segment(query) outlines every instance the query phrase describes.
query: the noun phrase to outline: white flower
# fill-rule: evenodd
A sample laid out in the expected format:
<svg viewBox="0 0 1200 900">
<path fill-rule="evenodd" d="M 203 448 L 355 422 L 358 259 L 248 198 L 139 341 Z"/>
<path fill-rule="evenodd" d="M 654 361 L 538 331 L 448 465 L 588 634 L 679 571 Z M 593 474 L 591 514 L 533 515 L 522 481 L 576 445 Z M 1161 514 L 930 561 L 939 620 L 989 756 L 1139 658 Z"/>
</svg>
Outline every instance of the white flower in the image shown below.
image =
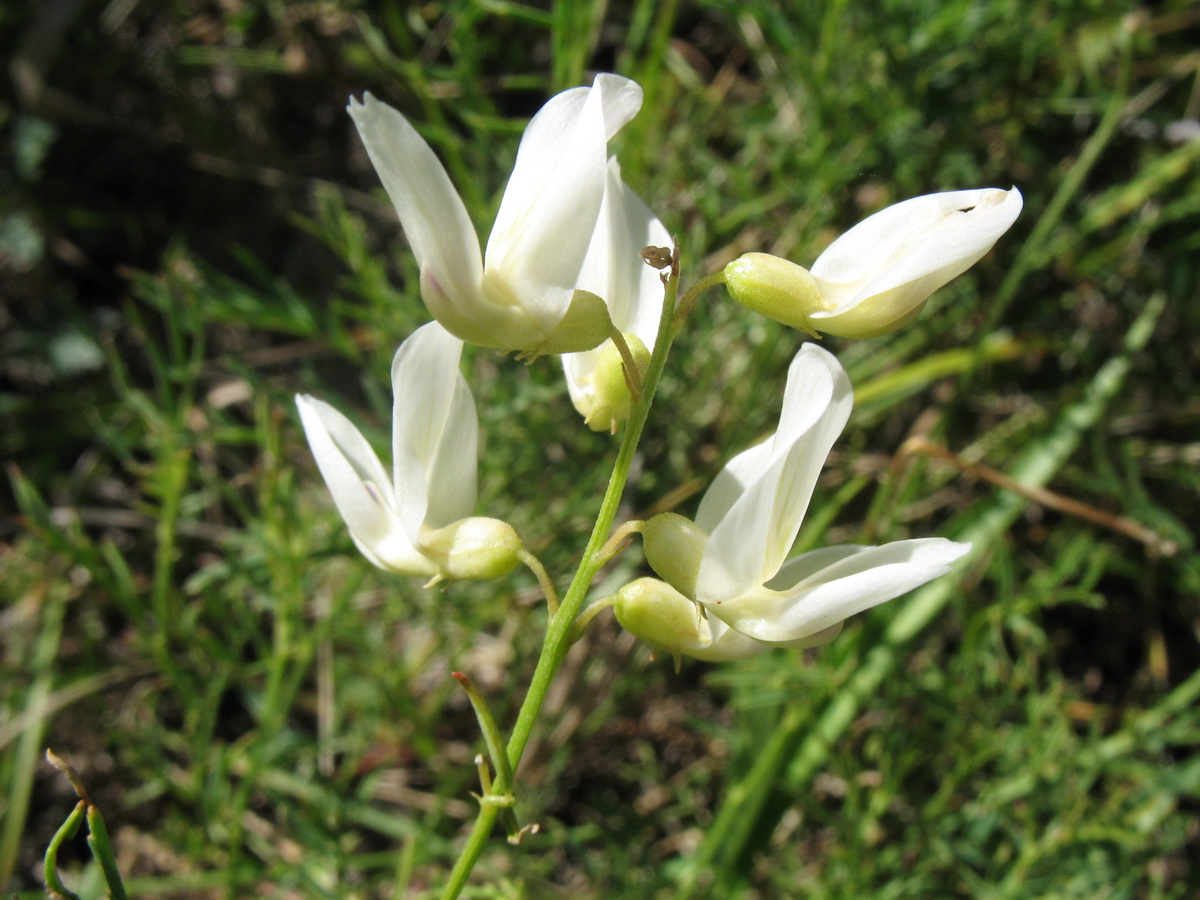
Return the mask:
<svg viewBox="0 0 1200 900">
<path fill-rule="evenodd" d="M 622 333 L 643 372 L 656 339 L 664 298 L 664 286 L 657 271 L 644 262 L 639 252 L 647 246 L 669 246 L 670 235 L 646 204 L 623 183 L 615 157 L 608 162 L 606 186 L 600 213 L 581 275 L 580 287 L 606 299 L 613 326 Z M 611 430 L 628 414 L 631 398 L 621 370 L 621 358 L 610 340 L 595 349 L 563 355 L 562 361 L 570 395 L 576 408 L 594 430 Z"/>
<path fill-rule="evenodd" d="M 367 94 L 361 104 L 352 99 L 348 109 L 399 216 L 421 270 L 421 295 L 433 315 L 450 332 L 468 343 L 527 354 L 573 352 L 594 348 L 608 337 L 610 325 L 603 299 L 579 288 L 580 274 L 600 211 L 606 178 L 607 140 L 635 115 L 642 102 L 642 91 L 636 83 L 616 75 L 600 74 L 591 88 L 574 88 L 552 97 L 527 126 L 484 255 L 465 207 L 433 151 L 401 114 Z"/>
<path fill-rule="evenodd" d="M 879 547 L 832 546 L 785 560 L 796 537 L 828 451 L 846 423 L 852 406 L 852 389 L 844 370 L 832 355 L 811 343 L 798 352 L 789 370 L 779 428 L 768 440 L 734 457 L 719 474 L 701 501 L 695 522 L 670 513 L 654 517 L 642 526 L 646 558 L 662 579 L 741 635 L 769 645 L 807 646 L 833 639 L 845 618 L 896 597 L 949 571 L 950 564 L 968 551 L 970 545 L 939 538 L 900 541 Z"/>
<path fill-rule="evenodd" d="M 986 189 L 929 194 L 901 202 L 874 214 L 836 239 L 818 258 L 810 270 L 768 254 L 746 253 L 724 269 L 729 292 L 736 300 L 772 318 L 812 334 L 823 333 L 856 338 L 875 337 L 896 330 L 914 319 L 932 293 L 977 262 L 1014 223 L 1024 203 L 1019 190 Z"/>
<path fill-rule="evenodd" d="M 399 348 L 393 360 L 393 472 L 389 475 L 364 437 L 348 419 L 330 405 L 309 396 L 297 395 L 296 401 L 308 442 L 321 472 L 357 547 L 375 566 L 401 574 L 447 578 L 495 578 L 508 573 L 516 564 L 520 541 L 509 525 L 497 520 L 471 516 L 476 502 L 478 423 L 473 397 L 458 368 L 463 343 L 433 322 L 418 329 Z"/>
</svg>

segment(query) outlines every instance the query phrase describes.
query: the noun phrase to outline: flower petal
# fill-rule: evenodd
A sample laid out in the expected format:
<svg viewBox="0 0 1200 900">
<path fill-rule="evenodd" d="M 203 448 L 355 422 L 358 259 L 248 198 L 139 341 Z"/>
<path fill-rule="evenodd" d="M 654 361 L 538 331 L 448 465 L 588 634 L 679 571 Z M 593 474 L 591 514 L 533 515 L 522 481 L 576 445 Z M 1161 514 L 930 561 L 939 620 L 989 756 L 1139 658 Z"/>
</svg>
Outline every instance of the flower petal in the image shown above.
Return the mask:
<svg viewBox="0 0 1200 900">
<path fill-rule="evenodd" d="M 591 88 L 571 89 L 550 99 L 527 128 L 487 246 L 484 264 L 488 282 L 509 300 L 520 304 L 548 334 L 558 325 L 571 300 L 593 234 L 604 190 L 608 138 L 635 114 L 641 103 L 641 90 L 634 82 L 614 75 L 600 75 Z"/>
<path fill-rule="evenodd" d="M 731 628 L 715 616 L 709 615 L 704 621 L 704 630 L 707 634 L 707 645 L 703 640 L 690 647 L 682 647 L 680 651 L 703 661 L 726 661 L 743 659 L 759 655 L 774 648 L 770 645 L 756 640 Z"/>
<path fill-rule="evenodd" d="M 782 642 L 804 639 L 830 628 L 852 615 L 897 597 L 949 571 L 953 562 L 967 553 L 971 545 L 938 538 L 897 541 L 880 547 L 836 547 L 805 554 L 790 562 L 772 583 L 774 589 L 764 589 L 708 609 L 738 630 L 761 641 Z M 787 578 L 804 575 L 799 582 L 784 587 Z M 831 562 L 813 572 L 814 563 Z"/>
<path fill-rule="evenodd" d="M 663 285 L 656 270 L 645 264 L 639 253 L 644 247 L 670 245 L 670 235 L 648 206 L 622 181 L 616 157 L 611 157 L 607 165 L 605 190 L 598 219 L 579 277 L 579 287 L 603 298 L 608 305 L 611 322 L 620 332 L 636 334 L 648 348 L 654 348 L 664 297 Z M 570 395 L 577 409 L 586 418 L 591 412 L 593 389 L 591 380 L 601 348 L 562 355 L 562 361 Z"/>
<path fill-rule="evenodd" d="M 330 405 L 309 396 L 297 395 L 296 403 L 311 450 L 341 516 L 345 520 L 356 543 L 368 558 L 380 567 L 409 574 L 432 575 L 435 571 L 410 540 L 395 508 L 395 500 L 387 474 L 371 447 L 349 420 Z"/>
<path fill-rule="evenodd" d="M 483 265 L 477 237 L 464 204 L 432 149 L 400 113 L 367 93 L 361 103 L 352 97 L 347 109 L 353 119 L 370 158 L 395 208 L 423 274 L 432 279 L 454 304 L 477 305 L 482 303 L 481 287 Z"/>
<path fill-rule="evenodd" d="M 473 398 L 459 368 L 463 343 L 435 322 L 420 327 L 399 348 L 392 363 L 393 400 L 393 473 L 397 503 L 411 539 L 417 543 L 422 528 L 438 529 L 471 515 L 475 508 L 478 449 L 478 420 Z"/>
<path fill-rule="evenodd" d="M 823 298 L 835 305 L 833 310 L 811 314 L 814 323 L 843 314 L 868 299 L 902 287 L 909 306 L 923 302 L 930 294 L 978 261 L 1013 224 L 1023 205 L 1019 190 L 984 189 L 937 193 L 909 199 L 874 214 L 836 239 L 813 264 L 810 272 L 819 282 Z M 890 298 L 890 304 L 902 304 L 899 298 Z"/>
<path fill-rule="evenodd" d="M 846 424 L 853 402 L 851 383 L 835 357 L 813 344 L 805 344 L 790 367 L 779 429 L 770 440 L 734 458 L 718 476 L 702 502 L 695 522 L 710 535 L 697 581 L 697 600 L 715 603 L 733 598 L 762 585 L 777 574 L 798 532 L 820 471 L 831 447 Z"/>
</svg>

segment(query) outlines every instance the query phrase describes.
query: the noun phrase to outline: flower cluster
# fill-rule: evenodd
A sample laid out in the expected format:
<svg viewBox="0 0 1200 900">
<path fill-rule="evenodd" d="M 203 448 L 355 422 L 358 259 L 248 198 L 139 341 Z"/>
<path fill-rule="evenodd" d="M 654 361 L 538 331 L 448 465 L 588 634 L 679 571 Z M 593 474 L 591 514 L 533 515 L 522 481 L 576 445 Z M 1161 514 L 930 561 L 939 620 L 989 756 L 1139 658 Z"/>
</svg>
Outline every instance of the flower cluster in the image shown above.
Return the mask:
<svg viewBox="0 0 1200 900">
<path fill-rule="evenodd" d="M 604 73 L 592 84 L 553 96 L 528 125 L 484 252 L 463 202 L 431 148 L 401 114 L 368 94 L 348 110 L 398 215 L 420 269 L 420 293 L 435 321 L 417 330 L 397 351 L 392 370 L 394 410 L 390 475 L 359 431 L 332 406 L 306 395 L 295 400 L 313 455 L 357 546 L 373 564 L 393 572 L 438 580 L 499 578 L 530 557 L 511 526 L 474 515 L 479 434 L 474 401 L 459 368 L 463 342 L 530 357 L 560 353 L 570 398 L 589 428 L 614 432 L 629 414 L 656 343 L 663 309 L 663 278 L 641 260 L 641 249 L 671 244 L 666 228 L 624 182 L 606 144 L 641 107 L 642 90 L 629 79 Z M 849 417 L 853 395 L 847 375 L 831 353 L 806 343 L 789 368 L 778 429 L 766 441 L 730 459 L 705 495 L 693 520 L 669 512 L 635 525 L 656 578 L 639 578 L 610 600 L 623 627 L 660 649 L 710 660 L 742 658 L 776 647 L 808 647 L 833 639 L 848 616 L 898 596 L 948 571 L 970 546 L 938 538 L 897 542 L 878 547 L 832 546 L 788 559 L 825 458 Z M 915 318 L 932 292 L 979 260 L 1018 216 L 1022 202 L 1018 190 L 985 189 L 934 194 L 899 203 L 866 219 L 831 244 L 809 270 L 767 254 L 748 253 L 726 266 L 720 278 L 735 301 L 808 333 L 867 338 L 891 332 Z"/>
</svg>

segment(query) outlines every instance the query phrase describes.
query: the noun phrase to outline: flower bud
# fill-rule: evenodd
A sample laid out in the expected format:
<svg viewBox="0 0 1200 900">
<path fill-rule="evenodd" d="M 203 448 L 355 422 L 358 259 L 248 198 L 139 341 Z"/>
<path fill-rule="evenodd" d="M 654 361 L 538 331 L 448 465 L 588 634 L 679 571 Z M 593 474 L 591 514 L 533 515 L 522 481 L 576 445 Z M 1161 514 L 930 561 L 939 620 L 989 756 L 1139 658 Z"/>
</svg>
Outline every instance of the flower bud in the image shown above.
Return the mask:
<svg viewBox="0 0 1200 900">
<path fill-rule="evenodd" d="M 439 576 L 446 579 L 473 580 L 492 580 L 509 574 L 519 563 L 519 553 L 524 546 L 511 525 L 497 519 L 484 517 L 470 517 L 455 522 L 436 531 L 429 532 L 421 543 L 421 548 L 427 556 L 438 564 Z"/>
<path fill-rule="evenodd" d="M 707 646 L 712 641 L 700 607 L 665 583 L 654 578 L 644 577 L 626 585 L 618 591 L 614 610 L 619 623 L 638 638 L 656 647 L 674 654 L 685 653 Z"/>
<path fill-rule="evenodd" d="M 599 349 L 591 379 L 589 396 L 591 407 L 584 420 L 593 431 L 615 431 L 617 424 L 628 416 L 632 403 L 632 397 L 626 378 L 623 358 L 615 345 L 610 340 Z M 624 333 L 624 337 L 637 369 L 637 377 L 641 380 L 649 366 L 651 354 L 643 341 L 634 333 Z"/>
<path fill-rule="evenodd" d="M 726 266 L 724 274 L 728 291 L 737 302 L 768 317 L 817 337 L 817 333 L 808 320 L 809 315 L 829 308 L 810 272 L 798 265 L 778 257 L 758 252 L 743 255 Z"/>
<path fill-rule="evenodd" d="M 691 520 L 674 513 L 664 513 L 655 516 L 642 524 L 643 550 L 649 564 L 659 576 L 687 598 L 695 598 L 696 578 L 709 536 Z"/>
<path fill-rule="evenodd" d="M 718 661 L 742 659 L 768 652 L 770 646 L 739 633 L 664 582 L 651 578 L 641 578 L 624 586 L 617 594 L 614 610 L 619 623 L 638 638 L 672 655 L 679 671 L 681 654 L 707 661 Z"/>
</svg>

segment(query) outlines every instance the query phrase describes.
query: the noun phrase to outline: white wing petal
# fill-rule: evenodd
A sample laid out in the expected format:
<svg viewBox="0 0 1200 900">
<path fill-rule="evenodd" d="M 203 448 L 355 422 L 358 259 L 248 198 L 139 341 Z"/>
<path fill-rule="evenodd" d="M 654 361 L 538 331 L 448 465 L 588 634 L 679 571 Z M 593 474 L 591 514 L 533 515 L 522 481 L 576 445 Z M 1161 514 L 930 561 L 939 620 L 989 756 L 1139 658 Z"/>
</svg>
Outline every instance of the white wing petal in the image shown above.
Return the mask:
<svg viewBox="0 0 1200 900">
<path fill-rule="evenodd" d="M 898 541 L 879 547 L 837 547 L 815 552 L 833 563 L 812 573 L 796 584 L 767 591 L 709 608 L 733 627 L 759 640 L 771 642 L 795 641 L 809 637 L 832 627 L 852 615 L 897 597 L 949 571 L 952 563 L 968 552 L 970 545 L 939 538 Z M 812 560 L 805 560 L 806 554 L 793 562 L 790 574 L 800 574 L 811 568 Z M 780 585 L 786 573 L 782 572 L 773 584 Z"/>
<path fill-rule="evenodd" d="M 650 209 L 622 180 L 616 157 L 610 157 L 607 168 L 605 191 L 595 229 L 579 277 L 578 286 L 599 296 L 606 302 L 613 325 L 620 331 L 635 333 L 651 350 L 656 339 L 665 290 L 656 270 L 644 263 L 639 252 L 645 247 L 670 245 L 670 235 Z M 600 348 L 564 355 L 562 361 L 570 395 L 577 409 L 586 416 L 591 408 L 591 385 L 588 379 L 595 370 Z"/>
<path fill-rule="evenodd" d="M 867 299 L 901 287 L 917 304 L 979 260 L 1011 226 L 1023 208 L 1020 191 L 989 189 L 937 193 L 913 198 L 887 208 L 867 218 L 834 241 L 815 262 L 810 271 L 820 284 L 823 296 L 836 304 L 837 309 L 811 316 L 815 321 L 845 313 Z"/>
<path fill-rule="evenodd" d="M 401 114 L 368 93 L 361 104 L 352 97 L 348 108 L 374 166 L 397 211 L 407 237 L 424 276 L 433 278 L 454 304 L 479 305 L 483 268 L 478 239 L 463 203 L 433 151 Z"/>
<path fill-rule="evenodd" d="M 502 284 L 548 334 L 558 325 L 573 295 L 594 230 L 605 185 L 607 137 L 636 113 L 641 101 L 641 90 L 632 82 L 617 76 L 599 76 L 592 88 L 576 88 L 553 97 L 532 120 L 523 137 L 515 165 L 487 245 L 485 268 L 490 280 Z"/>
<path fill-rule="evenodd" d="M 369 560 L 380 567 L 409 574 L 433 574 L 433 569 L 409 538 L 397 511 L 391 485 L 386 472 L 371 447 L 349 420 L 329 404 L 308 396 L 296 396 L 296 403 L 311 450 L 340 514 L 346 522 L 356 543 Z"/>
<path fill-rule="evenodd" d="M 473 514 L 475 504 L 478 444 L 478 422 L 473 398 L 458 366 L 463 344 L 434 321 L 418 329 L 397 349 L 392 368 L 394 399 L 393 422 L 394 481 L 397 501 L 412 540 L 418 540 L 421 526 L 436 529 Z"/>
<path fill-rule="evenodd" d="M 697 597 L 703 602 L 725 601 L 757 588 L 775 576 L 791 548 L 800 527 L 819 474 L 832 445 L 844 427 L 852 405 L 852 391 L 844 370 L 831 354 L 812 344 L 805 344 L 790 367 L 779 431 L 767 442 L 735 458 L 718 477 L 708 494 L 718 491 L 711 503 L 707 494 L 695 521 L 710 534 L 697 582 Z"/>
</svg>

